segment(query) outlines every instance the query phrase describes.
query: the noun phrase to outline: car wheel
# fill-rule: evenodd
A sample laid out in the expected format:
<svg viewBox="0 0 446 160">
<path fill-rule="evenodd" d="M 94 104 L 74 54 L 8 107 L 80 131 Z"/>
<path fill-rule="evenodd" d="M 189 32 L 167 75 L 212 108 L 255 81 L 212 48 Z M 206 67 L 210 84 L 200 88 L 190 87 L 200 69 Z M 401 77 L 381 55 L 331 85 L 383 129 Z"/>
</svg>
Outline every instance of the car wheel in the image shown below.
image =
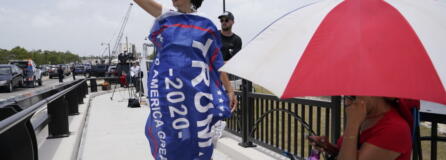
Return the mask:
<svg viewBox="0 0 446 160">
<path fill-rule="evenodd" d="M 8 85 L 7 91 L 10 92 L 14 91 L 13 90 L 13 86 L 11 81 Z"/>
<path fill-rule="evenodd" d="M 33 78 L 33 80 L 31 82 L 31 88 L 35 88 L 36 84 L 35 86 L 36 82 L 35 78 Z"/>
<path fill-rule="evenodd" d="M 19 83 L 19 87 L 23 87 L 24 85 L 23 80 L 20 80 Z"/>
</svg>

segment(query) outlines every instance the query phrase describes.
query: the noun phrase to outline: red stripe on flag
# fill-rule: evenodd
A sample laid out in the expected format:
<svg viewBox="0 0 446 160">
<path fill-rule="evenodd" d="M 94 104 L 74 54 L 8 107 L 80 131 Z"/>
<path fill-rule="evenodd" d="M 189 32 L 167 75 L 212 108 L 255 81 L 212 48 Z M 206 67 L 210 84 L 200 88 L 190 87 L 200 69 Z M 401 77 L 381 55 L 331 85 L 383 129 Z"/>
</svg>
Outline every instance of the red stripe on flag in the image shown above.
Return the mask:
<svg viewBox="0 0 446 160">
<path fill-rule="evenodd" d="M 155 159 L 156 157 L 156 155 L 158 151 L 158 144 L 154 136 L 153 135 L 152 130 L 149 126 L 148 132 L 149 138 L 150 136 L 151 141 L 154 145 L 155 147 L 152 153 L 152 155 Z"/>
</svg>

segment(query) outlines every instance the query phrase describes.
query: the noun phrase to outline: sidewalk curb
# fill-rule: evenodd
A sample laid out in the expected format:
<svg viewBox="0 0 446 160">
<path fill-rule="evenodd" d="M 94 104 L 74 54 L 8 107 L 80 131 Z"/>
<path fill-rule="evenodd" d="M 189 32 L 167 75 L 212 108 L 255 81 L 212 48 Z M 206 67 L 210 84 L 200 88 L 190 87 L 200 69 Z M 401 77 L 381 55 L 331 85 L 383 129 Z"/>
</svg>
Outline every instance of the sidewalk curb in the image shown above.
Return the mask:
<svg viewBox="0 0 446 160">
<path fill-rule="evenodd" d="M 87 107 L 86 111 L 85 116 L 82 121 L 82 123 L 79 129 L 80 134 L 78 136 L 76 142 L 76 146 L 73 152 L 71 160 L 82 160 L 83 148 L 85 141 L 85 139 L 84 141 L 86 135 L 88 124 L 89 113 L 92 101 L 95 97 L 107 94 L 113 92 L 113 90 L 108 90 L 106 91 L 99 91 L 101 92 L 91 94 L 88 98 Z"/>
<path fill-rule="evenodd" d="M 217 143 L 216 150 L 218 150 L 229 157 L 234 160 L 284 160 L 288 160 L 288 158 L 277 153 L 267 149 L 261 146 L 257 145 L 257 147 L 247 148 L 242 147 L 238 144 L 241 140 L 240 138 L 226 131 L 223 132 L 223 138 L 219 139 Z"/>
</svg>

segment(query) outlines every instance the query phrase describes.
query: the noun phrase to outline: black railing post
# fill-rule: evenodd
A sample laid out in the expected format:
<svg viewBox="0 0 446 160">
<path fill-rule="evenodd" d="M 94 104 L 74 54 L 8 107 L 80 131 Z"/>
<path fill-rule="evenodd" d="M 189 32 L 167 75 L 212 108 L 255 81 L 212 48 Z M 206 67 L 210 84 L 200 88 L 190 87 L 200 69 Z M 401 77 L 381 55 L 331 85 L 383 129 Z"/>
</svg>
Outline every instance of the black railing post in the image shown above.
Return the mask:
<svg viewBox="0 0 446 160">
<path fill-rule="evenodd" d="M 250 140 L 249 134 L 251 130 L 253 122 L 253 118 L 252 101 L 249 97 L 248 95 L 252 90 L 252 83 L 248 81 L 243 79 L 242 82 L 242 86 L 241 109 L 241 126 L 242 142 L 238 144 L 243 147 L 253 147 L 255 146 Z"/>
<path fill-rule="evenodd" d="M 37 150 L 38 150 L 36 136 L 33 127 L 28 118 L 10 128 L 6 131 L 0 134 L 0 155 L 1 159 L 10 160 L 33 160 L 38 159 L 38 155 Z M 20 106 L 10 106 L 8 107 L 0 108 L 0 121 L 12 116 L 17 113 L 17 109 Z"/>
<path fill-rule="evenodd" d="M 79 87 L 82 87 L 82 89 L 84 92 L 84 98 L 87 97 L 88 92 L 88 88 L 87 81 L 82 82 L 82 85 Z"/>
<path fill-rule="evenodd" d="M 48 104 L 48 108 L 49 122 L 48 126 L 49 130 L 49 134 L 48 138 L 55 138 L 68 137 L 70 133 L 69 132 L 68 111 L 68 105 L 66 101 L 65 100 L 65 96 L 63 96 Z"/>
<path fill-rule="evenodd" d="M 340 137 L 341 129 L 341 97 L 339 96 L 332 96 L 331 99 L 332 106 L 331 111 L 331 141 L 332 143 L 336 143 L 337 139 Z"/>
<path fill-rule="evenodd" d="M 77 98 L 75 98 L 79 95 L 74 94 L 76 93 L 72 91 L 67 94 L 66 99 L 68 103 L 69 109 L 68 108 L 69 114 L 70 115 L 79 115 L 79 108 L 78 110 L 79 106 L 77 100 Z"/>
<path fill-rule="evenodd" d="M 434 121 L 432 122 L 431 131 L 431 158 L 429 159 L 433 160 L 437 160 L 437 147 L 438 133 L 437 135 L 438 129 L 438 123 Z"/>
<path fill-rule="evenodd" d="M 97 92 L 97 84 L 96 79 L 90 79 L 90 84 L 91 92 Z"/>
<path fill-rule="evenodd" d="M 83 98 L 82 93 L 83 95 L 81 87 L 79 87 L 73 90 L 78 94 L 76 95 L 80 95 L 75 97 L 77 97 L 77 99 L 78 104 L 84 104 L 83 100 L 84 96 Z"/>
</svg>

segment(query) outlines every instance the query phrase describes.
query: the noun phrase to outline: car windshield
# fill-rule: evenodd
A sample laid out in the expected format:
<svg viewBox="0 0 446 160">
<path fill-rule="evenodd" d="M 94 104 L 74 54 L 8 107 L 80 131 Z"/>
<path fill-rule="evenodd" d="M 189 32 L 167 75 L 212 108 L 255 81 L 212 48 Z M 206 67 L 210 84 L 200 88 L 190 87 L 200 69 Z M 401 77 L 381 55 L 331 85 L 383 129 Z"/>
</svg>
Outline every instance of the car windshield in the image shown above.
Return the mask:
<svg viewBox="0 0 446 160">
<path fill-rule="evenodd" d="M 14 64 L 19 67 L 23 69 L 27 68 L 28 64 L 28 62 L 13 62 L 10 64 Z"/>
<path fill-rule="evenodd" d="M 7 75 L 11 74 L 11 69 L 8 67 L 0 67 L 0 75 Z"/>
</svg>

